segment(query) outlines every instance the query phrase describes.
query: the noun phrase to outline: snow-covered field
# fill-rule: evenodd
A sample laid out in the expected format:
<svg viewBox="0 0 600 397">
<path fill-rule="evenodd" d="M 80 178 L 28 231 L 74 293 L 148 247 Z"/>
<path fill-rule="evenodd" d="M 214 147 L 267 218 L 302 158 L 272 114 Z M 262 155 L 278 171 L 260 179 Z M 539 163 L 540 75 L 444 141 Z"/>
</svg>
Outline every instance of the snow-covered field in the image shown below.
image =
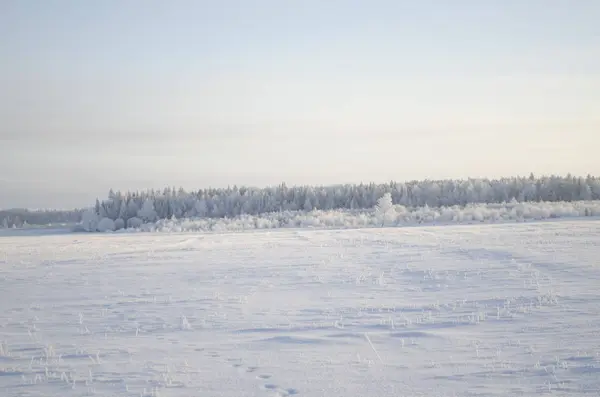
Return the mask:
<svg viewBox="0 0 600 397">
<path fill-rule="evenodd" d="M 61 234 L 0 236 L 0 396 L 13 396 L 331 396 L 357 397 L 446 396 L 599 395 L 600 387 L 600 220 L 573 220 L 541 223 L 348 230 L 287 230 L 216 234 Z"/>
</svg>

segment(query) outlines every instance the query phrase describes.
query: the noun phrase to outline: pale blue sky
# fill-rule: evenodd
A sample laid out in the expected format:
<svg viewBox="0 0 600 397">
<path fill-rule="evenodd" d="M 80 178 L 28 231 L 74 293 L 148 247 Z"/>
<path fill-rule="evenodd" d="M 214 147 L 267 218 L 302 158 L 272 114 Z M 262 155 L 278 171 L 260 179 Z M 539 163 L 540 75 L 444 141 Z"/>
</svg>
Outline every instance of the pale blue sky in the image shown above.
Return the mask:
<svg viewBox="0 0 600 397">
<path fill-rule="evenodd" d="M 189 188 L 249 184 L 253 185 L 355 182 L 540 173 L 600 173 L 600 0 L 489 0 L 349 1 L 334 0 L 104 1 L 0 0 L 0 207 L 65 207 L 89 205 L 96 196 L 105 196 L 108 188 L 139 189 L 172 185 Z"/>
</svg>

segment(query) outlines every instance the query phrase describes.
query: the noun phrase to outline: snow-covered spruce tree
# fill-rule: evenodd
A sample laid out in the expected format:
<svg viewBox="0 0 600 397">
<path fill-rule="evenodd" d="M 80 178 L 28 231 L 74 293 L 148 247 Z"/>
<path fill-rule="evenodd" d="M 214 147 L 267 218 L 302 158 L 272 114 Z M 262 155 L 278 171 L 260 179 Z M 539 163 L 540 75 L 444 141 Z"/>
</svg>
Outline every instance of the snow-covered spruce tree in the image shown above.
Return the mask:
<svg viewBox="0 0 600 397">
<path fill-rule="evenodd" d="M 388 192 L 378 199 L 377 203 L 375 207 L 375 213 L 378 221 L 381 222 L 381 227 L 385 226 L 391 222 L 394 218 L 394 206 L 392 200 L 391 193 Z"/>
<path fill-rule="evenodd" d="M 208 211 L 207 204 L 206 206 L 206 201 L 202 199 L 196 201 L 193 205 L 193 210 L 192 212 L 195 216 L 200 217 L 205 217 Z"/>
<path fill-rule="evenodd" d="M 142 208 L 138 211 L 137 216 L 146 222 L 153 222 L 157 220 L 157 213 L 155 210 L 154 201 L 150 198 L 149 198 L 144 201 Z"/>
</svg>

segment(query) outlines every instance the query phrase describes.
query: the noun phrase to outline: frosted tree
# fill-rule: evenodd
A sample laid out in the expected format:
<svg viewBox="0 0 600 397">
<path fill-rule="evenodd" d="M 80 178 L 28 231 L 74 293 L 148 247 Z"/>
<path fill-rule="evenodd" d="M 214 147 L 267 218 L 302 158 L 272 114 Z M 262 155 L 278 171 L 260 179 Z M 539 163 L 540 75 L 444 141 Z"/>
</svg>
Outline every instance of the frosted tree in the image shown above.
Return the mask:
<svg viewBox="0 0 600 397">
<path fill-rule="evenodd" d="M 95 209 L 91 209 L 86 211 L 82 214 L 82 219 L 81 223 L 82 227 L 85 231 L 92 232 L 98 231 L 97 230 L 99 220 L 98 216 L 96 213 Z"/>
<path fill-rule="evenodd" d="M 127 218 L 136 217 L 140 207 L 138 205 L 134 199 L 130 199 L 127 203 Z"/>
<path fill-rule="evenodd" d="M 309 212 L 313 210 L 313 207 L 310 198 L 307 197 L 304 202 L 303 207 L 304 211 L 305 211 Z"/>
<path fill-rule="evenodd" d="M 97 226 L 97 230 L 101 232 L 114 231 L 116 228 L 115 222 L 112 219 L 108 218 L 104 218 L 99 221 Z"/>
<path fill-rule="evenodd" d="M 128 218 L 128 207 L 126 202 L 121 202 L 121 204 L 119 210 L 118 219 L 120 219 L 124 221 L 122 222 L 126 222 Z"/>
<path fill-rule="evenodd" d="M 154 203 L 152 199 L 146 199 L 142 207 L 138 212 L 137 216 L 146 222 L 154 222 L 157 218 L 157 213 L 155 210 Z"/>
<path fill-rule="evenodd" d="M 388 223 L 393 220 L 394 206 L 392 200 L 391 193 L 386 193 L 378 199 L 375 208 L 375 213 L 377 218 L 381 223 L 382 228 Z"/>
<path fill-rule="evenodd" d="M 586 184 L 582 184 L 581 186 L 580 184 L 579 194 L 579 198 L 582 200 L 591 200 L 593 196 L 593 194 L 592 190 L 590 186 Z"/>
<path fill-rule="evenodd" d="M 126 225 L 126 221 L 122 218 L 118 218 L 115 222 L 114 220 L 114 229 L 117 230 L 124 229 Z"/>
<path fill-rule="evenodd" d="M 202 199 L 197 201 L 196 202 L 194 206 L 194 211 L 197 217 L 203 217 L 207 215 L 208 209 L 205 200 Z"/>
</svg>

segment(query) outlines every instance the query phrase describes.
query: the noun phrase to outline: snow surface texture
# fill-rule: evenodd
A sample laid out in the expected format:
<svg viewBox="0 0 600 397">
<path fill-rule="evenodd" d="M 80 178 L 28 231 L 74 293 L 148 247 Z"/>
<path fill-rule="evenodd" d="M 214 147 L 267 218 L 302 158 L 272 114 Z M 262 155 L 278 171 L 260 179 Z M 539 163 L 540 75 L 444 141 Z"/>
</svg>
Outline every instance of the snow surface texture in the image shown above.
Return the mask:
<svg viewBox="0 0 600 397">
<path fill-rule="evenodd" d="M 378 200 L 375 208 L 371 210 L 287 211 L 268 213 L 257 215 L 243 215 L 232 218 L 204 218 L 162 219 L 155 222 L 143 223 L 139 217 L 128 219 L 129 228 L 118 231 L 143 232 L 181 232 L 185 231 L 200 232 L 217 232 L 285 228 L 348 228 L 394 226 L 405 226 L 427 224 L 453 224 L 517 222 L 563 218 L 600 216 L 600 200 L 567 202 L 528 202 L 522 203 L 514 202 L 499 204 L 472 204 L 465 206 L 441 207 L 418 207 L 410 208 L 400 205 L 393 205 L 388 193 Z M 114 230 L 116 223 L 126 224 L 121 218 L 114 222 L 108 218 L 99 219 L 92 209 L 84 213 L 82 222 L 77 228 L 83 231 L 96 231 L 105 232 Z"/>
<path fill-rule="evenodd" d="M 0 238 L 0 396 L 342 396 L 346 397 L 597 395 L 600 390 L 600 220 L 572 220 L 522 224 L 368 229 L 335 231 L 288 230 L 225 234 L 70 234 Z"/>
</svg>

